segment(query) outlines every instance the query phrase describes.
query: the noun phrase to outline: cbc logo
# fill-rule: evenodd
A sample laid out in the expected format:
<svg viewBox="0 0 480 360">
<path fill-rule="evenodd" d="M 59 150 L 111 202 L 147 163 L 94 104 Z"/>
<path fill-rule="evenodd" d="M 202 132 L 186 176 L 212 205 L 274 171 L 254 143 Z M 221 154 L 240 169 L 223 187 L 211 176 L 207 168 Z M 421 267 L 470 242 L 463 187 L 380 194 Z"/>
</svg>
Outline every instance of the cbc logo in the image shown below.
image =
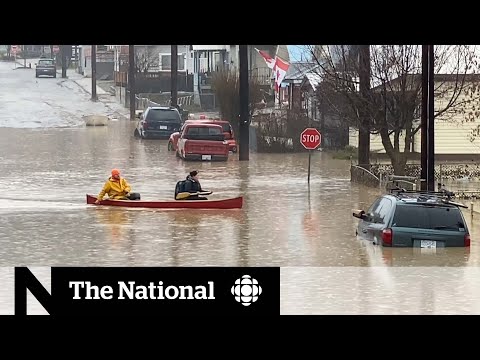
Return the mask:
<svg viewBox="0 0 480 360">
<path fill-rule="evenodd" d="M 237 279 L 231 289 L 231 293 L 235 296 L 235 300 L 245 306 L 249 306 L 252 303 L 258 301 L 258 296 L 262 293 L 262 289 L 259 284 L 257 280 L 252 278 L 248 275 L 243 275 L 241 279 Z"/>
</svg>

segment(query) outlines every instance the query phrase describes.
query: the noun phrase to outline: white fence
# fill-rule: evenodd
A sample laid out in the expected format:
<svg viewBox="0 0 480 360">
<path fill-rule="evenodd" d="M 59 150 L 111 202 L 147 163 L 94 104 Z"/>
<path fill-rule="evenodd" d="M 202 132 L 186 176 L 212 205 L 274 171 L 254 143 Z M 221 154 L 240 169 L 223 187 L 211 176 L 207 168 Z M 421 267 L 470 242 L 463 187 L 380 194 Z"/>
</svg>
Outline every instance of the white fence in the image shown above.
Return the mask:
<svg viewBox="0 0 480 360">
<path fill-rule="evenodd" d="M 170 106 L 171 104 L 171 99 L 168 100 L 161 104 L 154 102 L 147 98 L 141 97 L 138 95 L 136 95 L 136 109 L 139 110 L 143 110 L 147 108 L 147 107 L 164 106 Z M 194 104 L 193 103 L 194 95 L 190 95 L 186 96 L 180 97 L 177 100 L 177 104 L 182 106 L 182 107 L 190 105 Z"/>
</svg>

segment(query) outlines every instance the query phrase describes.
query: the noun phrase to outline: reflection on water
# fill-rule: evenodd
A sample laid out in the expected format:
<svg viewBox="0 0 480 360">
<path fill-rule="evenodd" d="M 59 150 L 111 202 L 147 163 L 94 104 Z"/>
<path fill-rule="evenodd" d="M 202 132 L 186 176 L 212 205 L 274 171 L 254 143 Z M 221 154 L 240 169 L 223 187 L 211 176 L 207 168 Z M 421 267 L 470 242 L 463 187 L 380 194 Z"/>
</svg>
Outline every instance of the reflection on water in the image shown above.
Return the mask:
<svg viewBox="0 0 480 360">
<path fill-rule="evenodd" d="M 193 266 L 197 265 L 244 266 L 473 266 L 480 266 L 477 237 L 480 232 L 478 222 L 472 224 L 466 211 L 472 234 L 472 249 L 438 249 L 435 254 L 419 253 L 411 249 L 386 249 L 355 239 L 357 220 L 351 216 L 353 209 L 369 207 L 380 191 L 349 183 L 349 162 L 331 159 L 326 153 L 318 152 L 313 153 L 311 184 L 307 184 L 308 154 L 251 154 L 250 162 L 241 162 L 234 156 L 227 162 L 183 162 L 167 151 L 166 141 L 143 141 L 132 138 L 134 123 L 117 121 L 104 128 L 89 128 L 33 130 L 0 128 L 0 158 L 0 213 L 2 220 L 0 224 L 0 260 L 5 266 L 10 265 L 155 266 Z M 199 170 L 202 187 L 214 191 L 211 200 L 244 195 L 244 208 L 239 210 L 178 210 L 126 209 L 86 206 L 85 193 L 98 194 L 112 167 L 120 168 L 133 187 L 133 191 L 141 193 L 143 199 L 172 199 L 175 183 L 193 169 Z"/>
</svg>

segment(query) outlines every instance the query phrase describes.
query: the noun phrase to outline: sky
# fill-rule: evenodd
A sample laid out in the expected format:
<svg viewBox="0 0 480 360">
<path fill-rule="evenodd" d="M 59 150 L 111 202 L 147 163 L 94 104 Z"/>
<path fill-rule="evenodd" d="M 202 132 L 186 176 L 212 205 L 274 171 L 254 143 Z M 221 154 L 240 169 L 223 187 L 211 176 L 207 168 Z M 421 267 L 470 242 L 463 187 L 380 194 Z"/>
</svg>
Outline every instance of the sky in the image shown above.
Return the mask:
<svg viewBox="0 0 480 360">
<path fill-rule="evenodd" d="M 308 48 L 311 45 L 287 45 L 290 57 L 290 61 L 296 61 L 305 60 L 311 57 Z"/>
</svg>

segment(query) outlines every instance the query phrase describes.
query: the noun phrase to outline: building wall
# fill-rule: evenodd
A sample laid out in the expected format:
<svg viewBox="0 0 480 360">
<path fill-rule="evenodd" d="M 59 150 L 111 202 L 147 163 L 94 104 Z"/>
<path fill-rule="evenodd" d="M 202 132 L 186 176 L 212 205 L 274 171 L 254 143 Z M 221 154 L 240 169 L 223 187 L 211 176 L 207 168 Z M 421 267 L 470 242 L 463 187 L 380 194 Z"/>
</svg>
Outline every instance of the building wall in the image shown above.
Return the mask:
<svg viewBox="0 0 480 360">
<path fill-rule="evenodd" d="M 96 79 L 99 79 L 107 77 L 107 79 L 113 79 L 114 65 L 114 53 L 110 51 L 108 52 L 97 51 L 96 72 Z M 81 45 L 79 53 L 80 55 L 79 72 L 87 77 L 91 77 L 92 73 L 91 64 L 91 45 Z"/>
<path fill-rule="evenodd" d="M 137 54 L 141 54 L 143 52 L 148 51 L 150 55 L 155 62 L 155 66 L 152 66 L 151 71 L 169 71 L 171 68 L 165 68 L 164 63 L 172 64 L 168 59 L 167 62 L 162 62 L 162 58 L 170 59 L 171 55 L 171 45 L 136 45 L 135 50 Z M 193 63 L 190 49 L 190 45 L 178 45 L 178 59 L 183 58 L 183 66 L 182 64 L 178 67 L 178 71 L 186 71 L 193 72 Z"/>
<path fill-rule="evenodd" d="M 455 114 L 436 118 L 435 123 L 435 154 L 455 155 L 464 154 L 480 154 L 480 137 L 476 138 L 472 136 L 472 131 L 480 127 L 480 120 L 469 121 L 465 121 L 465 114 L 458 111 Z M 381 153 L 385 153 L 385 151 L 379 135 L 371 135 L 371 151 Z M 441 98 L 436 98 L 435 103 L 435 107 L 437 111 L 443 109 L 451 96 L 452 95 Z M 349 144 L 353 146 L 358 146 L 358 131 L 354 129 L 350 129 Z M 414 141 L 414 152 L 421 152 L 421 129 L 415 134 Z M 459 96 L 457 101 L 462 102 L 467 100 L 471 97 L 464 93 Z M 475 112 L 472 105 L 465 105 L 463 109 L 467 115 L 470 111 Z M 400 136 L 400 145 L 403 152 L 404 146 L 404 136 Z M 444 86 L 455 86 L 451 83 Z M 393 145 L 393 134 L 391 137 Z M 440 87 L 437 91 L 441 91 Z"/>
</svg>

